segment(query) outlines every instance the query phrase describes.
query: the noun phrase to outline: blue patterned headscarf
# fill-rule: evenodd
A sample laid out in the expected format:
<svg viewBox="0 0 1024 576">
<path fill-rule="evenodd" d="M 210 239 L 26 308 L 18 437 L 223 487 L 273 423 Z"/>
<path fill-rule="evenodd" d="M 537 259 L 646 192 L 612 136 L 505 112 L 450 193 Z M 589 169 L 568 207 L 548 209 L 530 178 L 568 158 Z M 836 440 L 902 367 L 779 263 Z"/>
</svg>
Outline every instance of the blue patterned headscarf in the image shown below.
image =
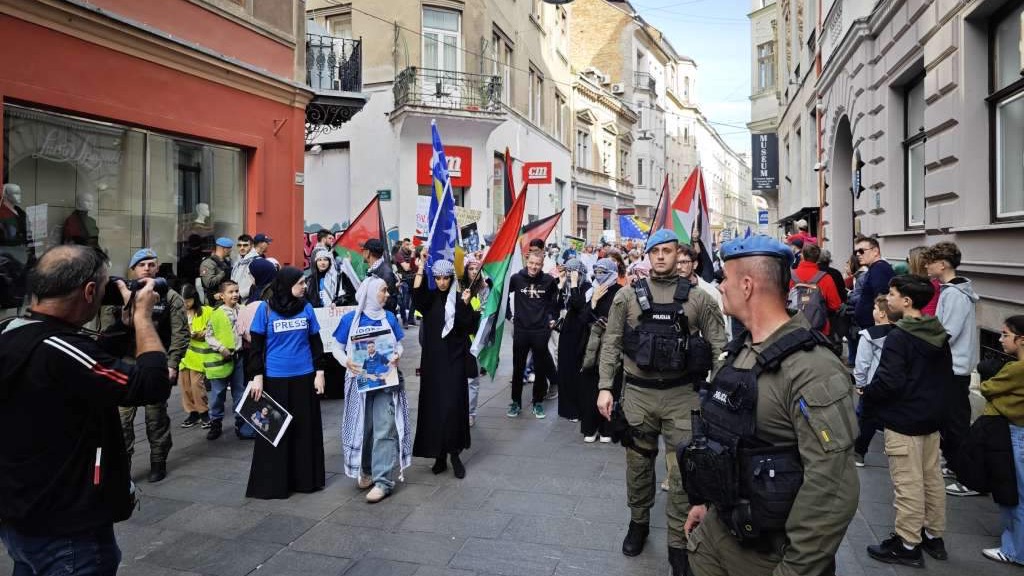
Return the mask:
<svg viewBox="0 0 1024 576">
<path fill-rule="evenodd" d="M 618 267 L 616 261 L 610 258 L 600 258 L 595 264 L 593 268 L 594 277 L 598 285 L 609 285 L 618 279 Z"/>
</svg>

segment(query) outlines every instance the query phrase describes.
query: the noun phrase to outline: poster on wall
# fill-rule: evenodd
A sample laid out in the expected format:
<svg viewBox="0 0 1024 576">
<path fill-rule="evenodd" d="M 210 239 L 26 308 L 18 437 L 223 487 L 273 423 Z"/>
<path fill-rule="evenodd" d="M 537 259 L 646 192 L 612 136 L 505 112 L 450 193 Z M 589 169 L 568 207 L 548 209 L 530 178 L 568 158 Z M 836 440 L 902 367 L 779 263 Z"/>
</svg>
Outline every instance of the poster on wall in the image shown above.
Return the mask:
<svg viewBox="0 0 1024 576">
<path fill-rule="evenodd" d="M 752 166 L 752 190 L 770 190 L 778 188 L 778 153 L 777 134 L 772 133 L 768 134 L 751 134 Z"/>
</svg>

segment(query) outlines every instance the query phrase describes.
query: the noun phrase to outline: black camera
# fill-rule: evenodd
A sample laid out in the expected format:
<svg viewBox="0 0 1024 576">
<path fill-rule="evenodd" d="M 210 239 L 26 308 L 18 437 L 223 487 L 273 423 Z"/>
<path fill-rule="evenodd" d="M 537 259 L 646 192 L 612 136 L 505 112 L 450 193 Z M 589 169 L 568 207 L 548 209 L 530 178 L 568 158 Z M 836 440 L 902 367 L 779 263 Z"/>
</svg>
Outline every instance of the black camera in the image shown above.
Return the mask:
<svg viewBox="0 0 1024 576">
<path fill-rule="evenodd" d="M 125 301 L 117 285 L 117 281 L 121 281 L 125 283 L 132 294 L 133 299 L 136 292 L 144 286 L 144 282 L 140 279 L 128 280 L 115 276 L 111 276 L 108 281 L 102 303 L 103 305 L 120 306 L 125 306 Z M 167 281 L 163 278 L 153 278 L 154 290 L 160 297 L 160 303 L 154 307 L 154 316 L 162 311 L 163 305 L 166 300 L 169 288 Z"/>
</svg>

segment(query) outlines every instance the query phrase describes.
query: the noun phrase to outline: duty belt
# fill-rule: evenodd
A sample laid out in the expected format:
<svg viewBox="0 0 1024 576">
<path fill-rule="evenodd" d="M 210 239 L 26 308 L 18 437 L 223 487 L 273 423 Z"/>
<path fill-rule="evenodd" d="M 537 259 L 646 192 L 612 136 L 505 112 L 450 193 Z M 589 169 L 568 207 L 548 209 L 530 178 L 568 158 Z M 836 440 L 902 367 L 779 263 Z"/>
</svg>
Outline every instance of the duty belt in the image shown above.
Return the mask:
<svg viewBox="0 0 1024 576">
<path fill-rule="evenodd" d="M 686 385 L 687 381 L 684 377 L 662 378 L 649 379 L 641 378 L 626 374 L 624 379 L 626 384 L 632 385 L 641 388 L 656 389 L 663 390 Z"/>
</svg>

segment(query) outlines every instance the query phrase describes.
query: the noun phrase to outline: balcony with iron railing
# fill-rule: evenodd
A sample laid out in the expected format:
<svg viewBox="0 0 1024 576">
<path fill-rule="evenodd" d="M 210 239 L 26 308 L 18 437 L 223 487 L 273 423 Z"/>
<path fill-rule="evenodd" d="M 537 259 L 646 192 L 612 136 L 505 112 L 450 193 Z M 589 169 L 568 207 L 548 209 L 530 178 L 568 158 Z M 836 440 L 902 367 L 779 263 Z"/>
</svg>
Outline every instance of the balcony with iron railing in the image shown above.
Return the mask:
<svg viewBox="0 0 1024 576">
<path fill-rule="evenodd" d="M 421 108 L 434 112 L 440 110 L 463 114 L 504 116 L 502 77 L 495 75 L 483 75 L 453 71 L 414 67 L 410 67 L 401 71 L 396 78 L 393 88 L 395 110 Z"/>
<path fill-rule="evenodd" d="M 641 90 L 646 90 L 652 92 L 656 91 L 656 80 L 651 74 L 644 72 L 634 72 L 634 88 Z"/>
<path fill-rule="evenodd" d="M 307 139 L 318 133 L 325 133 L 338 128 L 366 105 L 367 97 L 362 93 L 362 43 L 361 39 L 338 38 L 320 34 L 306 33 L 306 84 L 314 91 L 314 99 L 307 105 L 306 112 Z"/>
</svg>

